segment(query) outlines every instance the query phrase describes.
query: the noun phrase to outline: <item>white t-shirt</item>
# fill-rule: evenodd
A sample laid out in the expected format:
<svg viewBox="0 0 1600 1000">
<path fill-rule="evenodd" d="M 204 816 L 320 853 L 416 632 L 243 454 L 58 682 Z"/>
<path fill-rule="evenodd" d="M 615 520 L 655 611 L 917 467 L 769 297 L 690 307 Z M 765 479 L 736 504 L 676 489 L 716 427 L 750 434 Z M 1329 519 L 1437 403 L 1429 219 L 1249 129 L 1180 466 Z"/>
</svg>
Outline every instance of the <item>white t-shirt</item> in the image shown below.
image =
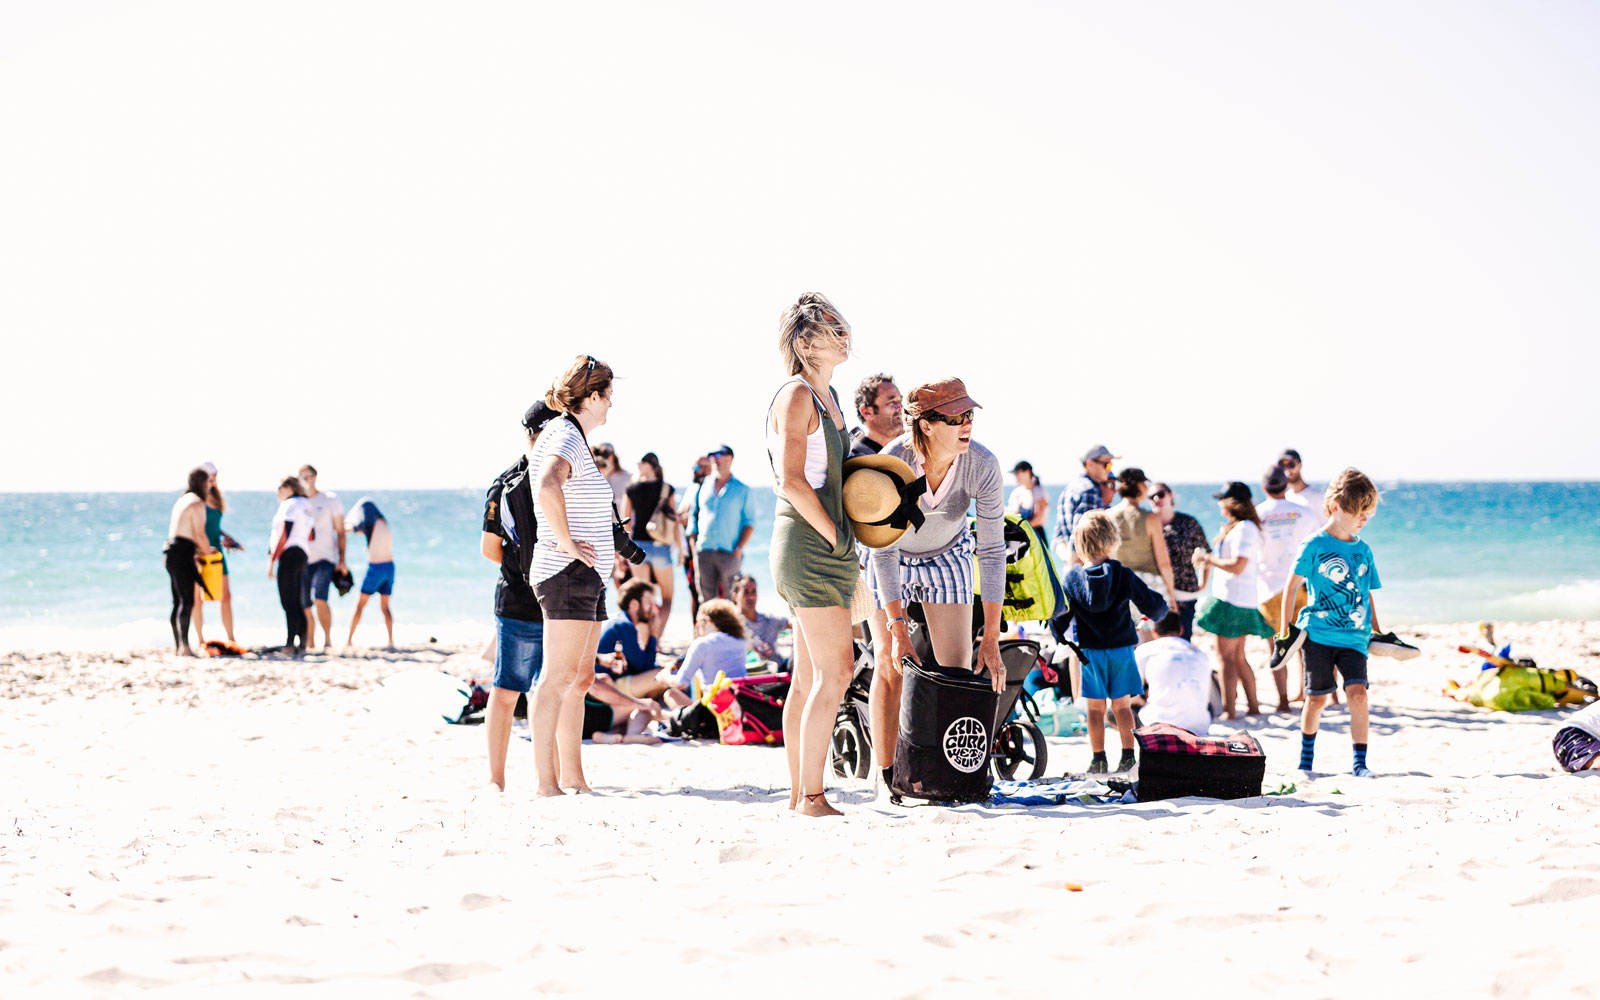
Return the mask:
<svg viewBox="0 0 1600 1000">
<path fill-rule="evenodd" d="M 273 549 L 286 523 L 290 525 L 287 547 L 297 547 L 309 552 L 311 532 L 314 520 L 314 511 L 305 497 L 290 497 L 280 503 L 273 517 L 270 536 Z"/>
<path fill-rule="evenodd" d="M 1019 514 L 1023 519 L 1031 522 L 1034 509 L 1039 499 L 1047 499 L 1047 494 L 1043 487 L 1037 484 L 1032 487 L 1017 486 L 1011 493 L 1007 501 L 1006 512 Z"/>
<path fill-rule="evenodd" d="M 1579 729 L 1600 740 L 1600 702 L 1597 702 L 1560 721 L 1560 728 L 1572 727 Z"/>
<path fill-rule="evenodd" d="M 1206 734 L 1212 721 L 1209 709 L 1212 669 L 1211 661 L 1205 653 L 1188 641 L 1176 636 L 1166 636 L 1138 645 L 1134 651 L 1135 660 L 1150 692 L 1148 702 L 1139 712 L 1142 724 L 1166 722 L 1200 735 Z"/>
<path fill-rule="evenodd" d="M 1325 521 L 1315 518 L 1305 504 L 1285 498 L 1269 498 L 1256 506 L 1257 512 L 1262 522 L 1262 536 L 1258 585 L 1258 603 L 1281 592 L 1290 575 L 1301 544 L 1308 537 L 1316 532 Z"/>
<path fill-rule="evenodd" d="M 1261 548 L 1261 533 L 1252 521 L 1241 521 L 1232 528 L 1217 546 L 1216 557 L 1224 562 L 1242 555 L 1249 560 L 1242 573 L 1230 573 L 1213 567 L 1212 593 L 1217 598 L 1239 607 L 1255 609 L 1259 603 L 1257 596 L 1259 567 Z"/>
<path fill-rule="evenodd" d="M 541 475 L 546 458 L 555 456 L 566 460 L 572 471 L 563 486 L 568 530 L 575 541 L 587 541 L 595 548 L 597 572 L 608 575 L 614 559 L 614 547 L 611 527 L 613 494 L 612 488 L 595 464 L 581 430 L 573 420 L 563 417 L 547 423 L 529 457 L 530 474 Z M 529 572 L 530 585 L 552 578 L 573 561 L 572 557 L 556 550 L 556 536 L 540 503 L 535 503 L 538 540 Z"/>
<path fill-rule="evenodd" d="M 311 509 L 314 520 L 315 537 L 307 547 L 308 562 L 328 561 L 338 562 L 339 552 L 334 519 L 344 517 L 344 509 L 336 494 L 329 491 L 319 491 L 316 496 L 303 498 L 303 502 Z"/>
</svg>

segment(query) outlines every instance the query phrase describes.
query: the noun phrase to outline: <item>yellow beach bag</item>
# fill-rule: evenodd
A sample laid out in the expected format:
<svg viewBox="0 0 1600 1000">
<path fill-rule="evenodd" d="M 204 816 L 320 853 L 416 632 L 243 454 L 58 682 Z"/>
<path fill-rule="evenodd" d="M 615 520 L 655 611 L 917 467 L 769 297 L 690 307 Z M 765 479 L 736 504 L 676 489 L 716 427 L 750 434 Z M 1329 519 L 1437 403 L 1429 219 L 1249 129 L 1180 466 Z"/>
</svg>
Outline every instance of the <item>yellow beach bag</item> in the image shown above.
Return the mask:
<svg viewBox="0 0 1600 1000">
<path fill-rule="evenodd" d="M 224 582 L 223 556 L 220 552 L 215 551 L 202 557 L 201 574 L 201 582 L 206 601 L 218 601 L 222 598 Z"/>
</svg>

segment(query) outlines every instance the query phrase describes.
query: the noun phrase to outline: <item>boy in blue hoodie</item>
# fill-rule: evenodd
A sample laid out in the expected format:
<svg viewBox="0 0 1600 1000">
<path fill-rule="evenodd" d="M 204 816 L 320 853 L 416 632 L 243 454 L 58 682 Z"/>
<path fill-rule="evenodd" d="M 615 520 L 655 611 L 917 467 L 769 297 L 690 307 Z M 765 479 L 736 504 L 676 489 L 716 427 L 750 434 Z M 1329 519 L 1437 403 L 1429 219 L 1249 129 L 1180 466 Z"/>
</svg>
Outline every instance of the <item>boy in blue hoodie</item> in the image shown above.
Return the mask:
<svg viewBox="0 0 1600 1000">
<path fill-rule="evenodd" d="M 1073 639 L 1083 651 L 1082 694 L 1086 701 L 1088 732 L 1092 753 L 1088 774 L 1108 773 L 1105 745 L 1105 720 L 1107 700 L 1111 705 L 1123 748 L 1116 772 L 1131 770 L 1135 763 L 1131 697 L 1142 693 L 1143 687 L 1134 652 L 1138 640 L 1130 610 L 1130 601 L 1153 623 L 1167 614 L 1167 603 L 1132 572 L 1111 557 L 1121 543 L 1119 531 L 1111 516 L 1102 510 L 1084 513 L 1072 531 L 1073 544 L 1081 564 L 1070 568 L 1061 582 L 1069 601 Z"/>
</svg>

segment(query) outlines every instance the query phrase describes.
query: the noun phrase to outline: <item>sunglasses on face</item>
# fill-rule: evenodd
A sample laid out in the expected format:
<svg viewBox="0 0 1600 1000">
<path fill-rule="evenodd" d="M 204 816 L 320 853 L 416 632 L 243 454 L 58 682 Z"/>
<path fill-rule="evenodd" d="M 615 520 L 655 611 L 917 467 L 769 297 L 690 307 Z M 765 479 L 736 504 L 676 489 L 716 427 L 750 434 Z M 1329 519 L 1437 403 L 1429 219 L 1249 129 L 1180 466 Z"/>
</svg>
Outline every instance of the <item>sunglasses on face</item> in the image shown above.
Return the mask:
<svg viewBox="0 0 1600 1000">
<path fill-rule="evenodd" d="M 1170 495 L 1168 491 L 1164 490 L 1159 490 L 1149 495 L 1152 501 L 1156 501 L 1164 499 Z"/>
<path fill-rule="evenodd" d="M 927 415 L 926 419 L 937 421 L 950 426 L 961 426 L 973 422 L 975 410 L 970 409 L 956 415 L 946 415 L 935 412 Z"/>
</svg>

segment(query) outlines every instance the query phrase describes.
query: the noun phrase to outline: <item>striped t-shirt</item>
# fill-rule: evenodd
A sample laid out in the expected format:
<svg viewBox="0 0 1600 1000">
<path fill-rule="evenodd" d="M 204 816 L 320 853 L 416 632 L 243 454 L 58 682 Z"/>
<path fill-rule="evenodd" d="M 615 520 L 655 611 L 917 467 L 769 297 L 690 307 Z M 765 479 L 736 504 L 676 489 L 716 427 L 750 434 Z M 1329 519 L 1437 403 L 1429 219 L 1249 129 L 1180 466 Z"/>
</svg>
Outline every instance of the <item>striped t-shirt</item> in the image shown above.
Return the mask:
<svg viewBox="0 0 1600 1000">
<path fill-rule="evenodd" d="M 612 487 L 597 468 L 582 432 L 573 420 L 564 417 L 546 424 L 530 456 L 529 469 L 536 476 L 541 474 L 545 461 L 551 457 L 559 457 L 567 461 L 572 471 L 563 486 L 568 530 L 575 541 L 587 541 L 595 547 L 597 571 L 608 575 L 614 558 L 612 527 Z M 530 584 L 538 583 L 554 576 L 572 562 L 572 557 L 556 550 L 556 538 L 542 505 L 536 502 L 537 544 L 528 577 Z"/>
</svg>

